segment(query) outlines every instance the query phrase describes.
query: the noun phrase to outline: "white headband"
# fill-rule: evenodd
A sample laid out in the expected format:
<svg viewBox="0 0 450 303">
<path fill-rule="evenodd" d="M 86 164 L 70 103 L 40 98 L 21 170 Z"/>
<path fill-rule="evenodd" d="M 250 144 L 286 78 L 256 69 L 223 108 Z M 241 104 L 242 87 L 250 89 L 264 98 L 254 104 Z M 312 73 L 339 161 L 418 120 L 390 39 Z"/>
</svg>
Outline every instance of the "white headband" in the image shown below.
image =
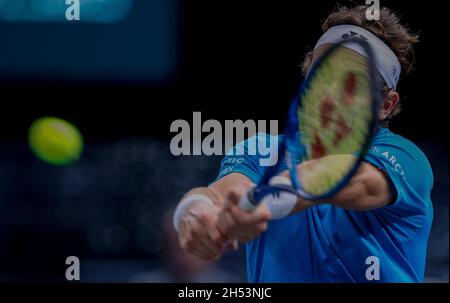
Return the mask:
<svg viewBox="0 0 450 303">
<path fill-rule="evenodd" d="M 367 41 L 374 50 L 375 64 L 377 69 L 390 89 L 395 89 L 398 82 L 401 71 L 401 66 L 397 57 L 391 49 L 380 39 L 370 32 L 360 27 L 352 25 L 339 25 L 331 28 L 321 36 L 314 49 L 315 50 L 323 44 L 335 44 L 352 37 L 358 36 Z M 344 46 L 355 51 L 366 57 L 365 52 L 356 44 L 349 43 Z"/>
</svg>

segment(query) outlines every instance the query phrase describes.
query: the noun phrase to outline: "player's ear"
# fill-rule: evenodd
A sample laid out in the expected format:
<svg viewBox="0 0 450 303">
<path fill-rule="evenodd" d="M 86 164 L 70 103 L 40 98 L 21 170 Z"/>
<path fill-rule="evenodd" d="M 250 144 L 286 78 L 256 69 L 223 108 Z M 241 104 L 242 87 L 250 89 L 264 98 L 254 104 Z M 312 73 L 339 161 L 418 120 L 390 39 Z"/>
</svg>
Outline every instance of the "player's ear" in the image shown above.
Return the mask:
<svg viewBox="0 0 450 303">
<path fill-rule="evenodd" d="M 382 120 L 386 119 L 391 113 L 398 103 L 400 99 L 399 95 L 396 91 L 392 90 L 389 90 L 385 95 L 385 97 L 382 105 L 379 112 L 379 119 Z"/>
</svg>

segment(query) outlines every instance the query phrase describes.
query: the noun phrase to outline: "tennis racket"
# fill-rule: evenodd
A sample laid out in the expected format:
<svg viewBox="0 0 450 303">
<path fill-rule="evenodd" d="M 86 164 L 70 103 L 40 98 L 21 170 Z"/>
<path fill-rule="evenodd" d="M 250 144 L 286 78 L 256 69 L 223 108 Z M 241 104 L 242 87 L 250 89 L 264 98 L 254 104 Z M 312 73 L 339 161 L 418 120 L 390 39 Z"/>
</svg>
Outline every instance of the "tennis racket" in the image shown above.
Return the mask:
<svg viewBox="0 0 450 303">
<path fill-rule="evenodd" d="M 279 160 L 276 165 L 269 168 L 259 184 L 242 197 L 238 205 L 243 209 L 252 210 L 268 195 L 278 195 L 283 191 L 293 193 L 298 196 L 310 200 L 323 200 L 331 197 L 344 187 L 358 169 L 369 147 L 377 126 L 377 114 L 381 99 L 382 83 L 375 66 L 373 51 L 368 43 L 361 38 L 352 38 L 331 46 L 313 65 L 298 92 L 291 102 L 283 137 L 279 146 Z M 281 159 L 283 154 L 292 185 L 278 185 L 268 184 L 271 178 L 280 173 Z"/>
</svg>

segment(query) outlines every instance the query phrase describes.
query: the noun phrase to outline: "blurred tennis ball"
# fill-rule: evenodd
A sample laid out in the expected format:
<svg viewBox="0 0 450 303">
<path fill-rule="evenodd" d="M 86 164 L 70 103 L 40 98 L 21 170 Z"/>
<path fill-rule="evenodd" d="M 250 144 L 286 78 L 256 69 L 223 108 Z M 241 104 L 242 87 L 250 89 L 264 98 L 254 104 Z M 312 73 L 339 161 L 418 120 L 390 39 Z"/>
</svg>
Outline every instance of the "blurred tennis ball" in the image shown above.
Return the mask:
<svg viewBox="0 0 450 303">
<path fill-rule="evenodd" d="M 29 130 L 28 138 L 29 144 L 31 149 L 38 158 L 53 165 L 67 165 L 80 158 L 83 148 L 83 139 L 81 134 L 77 128 L 72 124 L 62 119 L 54 117 L 42 117 L 33 122 Z"/>
</svg>

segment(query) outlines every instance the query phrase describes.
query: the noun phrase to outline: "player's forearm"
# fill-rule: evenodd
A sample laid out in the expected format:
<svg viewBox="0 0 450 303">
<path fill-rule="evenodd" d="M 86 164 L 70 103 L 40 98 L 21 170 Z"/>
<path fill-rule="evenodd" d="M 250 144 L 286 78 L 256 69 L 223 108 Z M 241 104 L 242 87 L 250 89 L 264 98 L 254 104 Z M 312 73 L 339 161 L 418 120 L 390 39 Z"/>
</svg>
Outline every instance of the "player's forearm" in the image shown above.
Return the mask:
<svg viewBox="0 0 450 303">
<path fill-rule="evenodd" d="M 213 190 L 217 193 L 222 197 L 221 202 L 224 203 L 225 199 L 229 195 L 230 191 L 239 187 L 246 188 L 250 187 L 253 183 L 247 177 L 242 174 L 238 173 L 232 173 L 222 178 L 215 182 L 208 187 Z"/>
<path fill-rule="evenodd" d="M 215 206 L 222 207 L 226 198 L 231 190 L 236 188 L 237 186 L 241 186 L 246 188 L 253 184 L 248 178 L 241 174 L 237 173 L 232 173 L 228 175 L 213 183 L 207 187 L 198 187 L 191 190 L 185 194 L 181 200 L 182 201 L 188 197 L 194 195 L 204 195 L 208 197 L 213 202 Z"/>
<path fill-rule="evenodd" d="M 387 178 L 381 171 L 369 164 L 363 163 L 347 185 L 331 198 L 323 201 L 308 201 L 301 198 L 298 199 L 297 204 L 292 213 L 304 210 L 309 207 L 315 204 L 323 204 L 327 203 L 351 210 L 366 210 L 373 209 L 385 206 L 391 202 L 393 197 Z M 298 169 L 301 170 L 302 165 L 308 165 L 307 163 L 299 165 Z M 287 172 L 283 174 L 287 177 Z"/>
<path fill-rule="evenodd" d="M 347 185 L 331 198 L 323 201 L 309 201 L 298 197 L 296 205 L 292 211 L 291 214 L 304 210 L 314 205 L 327 203 L 351 210 L 366 210 L 373 209 L 385 206 L 391 202 L 393 197 L 387 178 L 384 173 L 367 163 L 363 163 Z M 300 164 L 297 168 L 300 172 L 305 165 L 312 165 L 311 161 Z M 288 172 L 284 172 L 281 176 L 289 178 Z M 317 162 L 321 160 L 313 160 Z"/>
<path fill-rule="evenodd" d="M 355 210 L 368 210 L 382 207 L 388 205 L 393 199 L 393 195 L 388 180 L 384 173 L 371 165 L 366 163 L 361 165 L 358 171 L 346 187 L 345 187 L 334 196 L 327 202 L 346 209 Z"/>
</svg>

